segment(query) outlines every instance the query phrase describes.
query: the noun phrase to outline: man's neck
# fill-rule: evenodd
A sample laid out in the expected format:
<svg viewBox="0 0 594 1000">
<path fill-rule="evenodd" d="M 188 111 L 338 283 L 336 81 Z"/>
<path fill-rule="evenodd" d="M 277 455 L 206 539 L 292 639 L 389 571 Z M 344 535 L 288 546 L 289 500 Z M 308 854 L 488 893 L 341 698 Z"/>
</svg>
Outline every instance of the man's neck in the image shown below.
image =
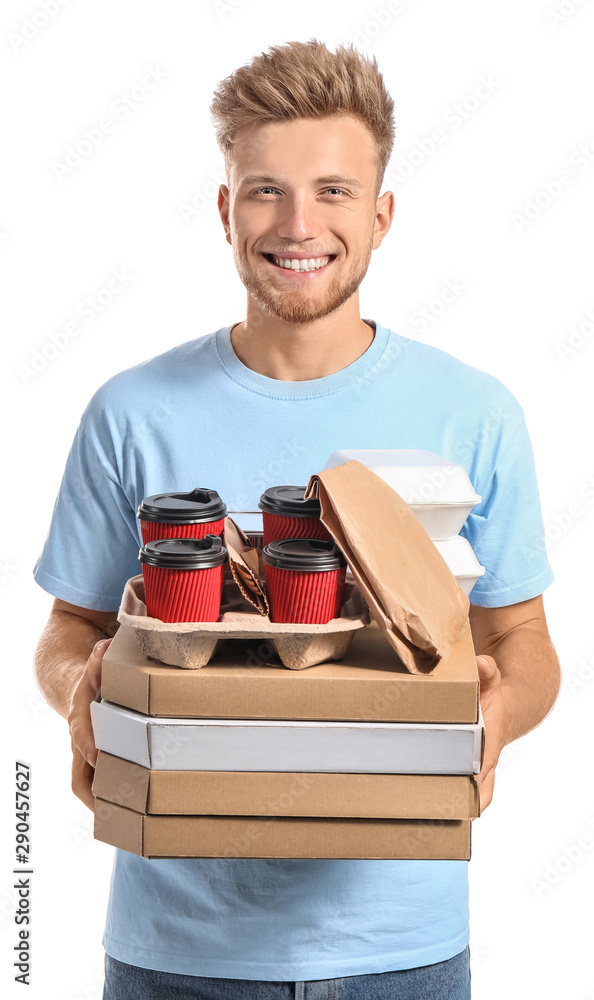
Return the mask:
<svg viewBox="0 0 594 1000">
<path fill-rule="evenodd" d="M 233 326 L 231 330 L 231 344 L 236 355 L 245 366 L 262 375 L 282 381 L 301 381 L 321 378 L 341 370 L 353 363 L 369 348 L 374 339 L 375 329 L 361 319 L 359 315 L 348 317 L 341 310 L 308 324 L 292 324 L 270 318 L 258 312 L 257 322 L 250 323 L 249 308 L 247 320 Z"/>
</svg>

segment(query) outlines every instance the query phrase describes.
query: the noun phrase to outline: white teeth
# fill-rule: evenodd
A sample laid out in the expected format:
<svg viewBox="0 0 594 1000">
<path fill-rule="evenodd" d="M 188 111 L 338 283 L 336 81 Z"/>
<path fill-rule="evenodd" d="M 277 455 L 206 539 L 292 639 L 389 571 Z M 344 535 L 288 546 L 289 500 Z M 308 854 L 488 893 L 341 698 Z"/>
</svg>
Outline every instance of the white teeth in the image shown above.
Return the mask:
<svg viewBox="0 0 594 1000">
<path fill-rule="evenodd" d="M 330 257 L 302 259 L 284 259 L 272 255 L 274 261 L 278 266 L 297 271 L 310 271 L 324 266 L 329 262 Z"/>
</svg>

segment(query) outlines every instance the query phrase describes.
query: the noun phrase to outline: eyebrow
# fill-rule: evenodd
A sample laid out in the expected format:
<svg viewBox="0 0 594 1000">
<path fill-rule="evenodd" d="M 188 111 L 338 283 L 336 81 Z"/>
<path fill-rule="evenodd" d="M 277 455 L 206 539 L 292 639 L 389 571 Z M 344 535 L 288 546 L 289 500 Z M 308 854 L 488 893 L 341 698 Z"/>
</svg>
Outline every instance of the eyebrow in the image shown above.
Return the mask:
<svg viewBox="0 0 594 1000">
<path fill-rule="evenodd" d="M 314 184 L 337 184 L 346 185 L 360 189 L 362 186 L 360 181 L 356 178 L 338 174 L 320 176 L 314 179 Z M 250 174 L 243 179 L 240 186 L 244 186 L 252 183 L 271 184 L 285 183 L 284 179 L 280 177 L 275 178 L 268 175 L 262 175 Z"/>
</svg>

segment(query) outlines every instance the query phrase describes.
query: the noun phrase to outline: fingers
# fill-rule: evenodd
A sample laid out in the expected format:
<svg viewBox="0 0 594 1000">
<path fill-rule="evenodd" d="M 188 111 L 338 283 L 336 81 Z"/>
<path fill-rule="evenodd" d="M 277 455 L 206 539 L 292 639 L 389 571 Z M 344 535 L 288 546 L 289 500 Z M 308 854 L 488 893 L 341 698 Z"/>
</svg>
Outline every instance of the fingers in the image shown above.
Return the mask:
<svg viewBox="0 0 594 1000">
<path fill-rule="evenodd" d="M 495 776 L 495 769 L 493 768 L 479 785 L 480 811 L 481 814 L 492 801 L 494 788 Z"/>
<path fill-rule="evenodd" d="M 94 813 L 94 797 L 92 791 L 92 783 L 94 775 L 94 768 L 90 766 L 76 747 L 73 747 L 72 777 L 71 784 L 73 793 Z"/>
<path fill-rule="evenodd" d="M 501 730 L 497 723 L 497 719 L 491 720 L 489 719 L 486 723 L 484 755 L 481 770 L 477 777 L 477 783 L 481 786 L 487 779 L 490 773 L 495 771 L 504 744 L 500 735 Z M 488 724 L 492 722 L 492 726 Z"/>
<path fill-rule="evenodd" d="M 501 676 L 495 660 L 492 656 L 484 654 L 476 657 L 481 690 L 494 685 L 500 681 Z"/>
<path fill-rule="evenodd" d="M 112 640 L 110 639 L 103 639 L 96 643 L 87 662 L 84 674 L 81 680 L 85 678 L 90 690 L 94 687 L 93 699 L 100 686 L 101 674 L 101 662 L 104 655 Z"/>
<path fill-rule="evenodd" d="M 71 718 L 70 723 L 70 730 L 73 753 L 75 749 L 78 750 L 83 758 L 91 767 L 95 766 L 98 751 L 95 746 L 91 720 L 89 711 L 88 719 L 83 715 L 77 715 Z"/>
<path fill-rule="evenodd" d="M 95 746 L 91 720 L 90 707 L 101 685 L 101 660 L 112 639 L 105 639 L 95 644 L 81 677 L 73 693 L 68 721 L 73 751 L 77 749 L 88 766 L 94 768 L 98 752 Z"/>
<path fill-rule="evenodd" d="M 501 674 L 494 658 L 490 655 L 480 654 L 476 659 L 480 683 L 480 701 L 485 729 L 485 740 L 482 767 L 477 779 L 479 786 L 486 780 L 488 775 L 496 766 L 502 749 L 506 742 L 507 720 L 501 687 L 502 683 Z"/>
<path fill-rule="evenodd" d="M 485 735 L 485 743 L 483 759 L 481 770 L 477 777 L 477 781 L 480 786 L 486 779 L 489 773 L 494 770 L 498 762 L 502 747 L 502 744 L 495 730 L 494 726 L 490 727 L 487 724 Z"/>
</svg>

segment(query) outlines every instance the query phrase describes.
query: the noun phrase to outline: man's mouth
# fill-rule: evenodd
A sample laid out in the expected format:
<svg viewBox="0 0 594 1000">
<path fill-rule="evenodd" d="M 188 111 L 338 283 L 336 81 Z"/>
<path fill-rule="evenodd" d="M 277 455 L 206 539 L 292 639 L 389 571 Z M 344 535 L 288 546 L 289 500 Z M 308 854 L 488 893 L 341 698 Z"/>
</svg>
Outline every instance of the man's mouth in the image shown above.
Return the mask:
<svg viewBox="0 0 594 1000">
<path fill-rule="evenodd" d="M 271 253 L 264 253 L 263 256 L 272 264 L 278 268 L 293 273 L 310 273 L 325 269 L 335 258 L 335 255 L 327 255 L 301 259 L 291 258 L 284 258 Z"/>
</svg>

